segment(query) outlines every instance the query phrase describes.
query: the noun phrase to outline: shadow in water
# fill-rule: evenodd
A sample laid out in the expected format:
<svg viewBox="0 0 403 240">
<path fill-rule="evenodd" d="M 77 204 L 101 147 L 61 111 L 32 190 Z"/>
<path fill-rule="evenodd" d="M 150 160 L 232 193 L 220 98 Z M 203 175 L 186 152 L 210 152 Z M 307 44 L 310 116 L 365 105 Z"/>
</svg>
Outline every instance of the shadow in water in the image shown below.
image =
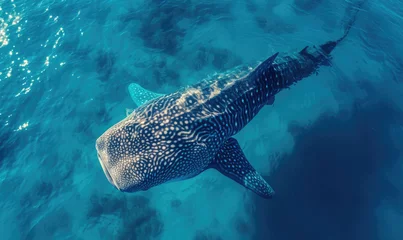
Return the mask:
<svg viewBox="0 0 403 240">
<path fill-rule="evenodd" d="M 386 200 L 401 205 L 396 199 L 401 198 L 401 190 L 390 182 L 386 176 L 388 171 L 396 165 L 401 151 L 394 145 L 394 140 L 391 136 L 391 128 L 403 122 L 402 114 L 391 106 L 384 102 L 379 102 L 371 106 L 357 107 L 349 114 L 342 113 L 337 116 L 324 116 L 310 127 L 305 129 L 297 126 L 290 126 L 290 130 L 295 135 L 296 145 L 292 154 L 284 157 L 280 165 L 268 180 L 275 189 L 277 194 L 271 202 L 256 198 L 257 211 L 255 216 L 258 224 L 256 239 L 274 239 L 278 240 L 289 239 L 319 239 L 340 240 L 358 239 L 375 240 L 380 239 L 375 211 L 380 202 Z"/>
</svg>

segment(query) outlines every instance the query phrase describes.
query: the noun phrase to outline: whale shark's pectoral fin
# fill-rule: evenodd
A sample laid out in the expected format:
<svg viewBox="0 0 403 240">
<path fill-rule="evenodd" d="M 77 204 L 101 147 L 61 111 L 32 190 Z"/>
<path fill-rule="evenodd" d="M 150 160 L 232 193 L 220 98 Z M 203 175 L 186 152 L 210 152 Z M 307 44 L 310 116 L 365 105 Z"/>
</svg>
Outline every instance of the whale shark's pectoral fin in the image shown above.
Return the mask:
<svg viewBox="0 0 403 240">
<path fill-rule="evenodd" d="M 245 156 L 240 147 L 236 139 L 232 138 L 229 138 L 222 148 L 219 151 L 215 159 L 210 167 L 214 168 L 221 172 L 221 173 L 239 183 L 245 187 L 253 191 L 259 195 L 265 198 L 270 198 L 274 195 L 274 191 L 272 188 L 252 166 L 248 161 Z"/>
<path fill-rule="evenodd" d="M 135 83 L 133 83 L 128 86 L 128 90 L 131 97 L 137 106 L 140 106 L 147 102 L 151 100 L 159 97 L 165 95 L 163 94 L 155 93 L 145 89 L 139 85 Z"/>
</svg>

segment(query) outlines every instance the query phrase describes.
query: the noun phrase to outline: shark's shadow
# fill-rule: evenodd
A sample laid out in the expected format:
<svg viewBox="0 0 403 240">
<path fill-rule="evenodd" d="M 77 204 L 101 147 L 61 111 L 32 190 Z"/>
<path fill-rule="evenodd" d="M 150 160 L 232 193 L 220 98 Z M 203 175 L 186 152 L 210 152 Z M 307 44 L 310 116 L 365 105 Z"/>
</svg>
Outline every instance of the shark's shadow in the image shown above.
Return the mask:
<svg viewBox="0 0 403 240">
<path fill-rule="evenodd" d="M 256 239 L 274 239 L 278 240 L 289 239 L 345 239 L 361 239 L 372 240 L 381 239 L 378 230 L 378 220 L 375 215 L 376 208 L 383 201 L 387 201 L 395 207 L 402 209 L 402 195 L 401 187 L 394 186 L 386 177 L 387 171 L 395 166 L 402 151 L 396 147 L 390 134 L 393 126 L 402 125 L 403 119 L 401 113 L 383 101 L 369 106 L 356 107 L 347 117 L 345 113 L 337 116 L 325 116 L 319 120 L 308 129 L 294 126 L 289 129 L 295 134 L 296 145 L 293 153 L 289 156 L 284 157 L 282 163 L 268 180 L 276 190 L 276 196 L 271 202 L 256 198 L 257 214 L 256 218 L 258 223 Z"/>
</svg>

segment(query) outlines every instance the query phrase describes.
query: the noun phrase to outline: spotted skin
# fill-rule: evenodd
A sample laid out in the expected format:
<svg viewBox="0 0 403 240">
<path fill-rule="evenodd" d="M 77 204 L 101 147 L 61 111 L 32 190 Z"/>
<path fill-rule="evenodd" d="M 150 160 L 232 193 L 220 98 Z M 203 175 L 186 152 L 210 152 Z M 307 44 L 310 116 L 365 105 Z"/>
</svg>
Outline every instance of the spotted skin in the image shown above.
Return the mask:
<svg viewBox="0 0 403 240">
<path fill-rule="evenodd" d="M 161 96 L 163 96 L 163 94 L 160 94 L 147 91 L 143 91 L 143 88 L 139 85 L 135 83 L 131 83 L 128 88 L 130 95 L 130 96 L 137 106 L 140 106 L 144 104 L 151 99 L 157 98 Z"/>
<path fill-rule="evenodd" d="M 187 179 L 195 176 L 209 168 L 213 168 L 264 198 L 271 198 L 275 192 L 270 186 L 249 163 L 236 140 L 232 137 L 250 122 L 264 106 L 274 104 L 276 93 L 317 72 L 320 66 L 329 65 L 332 51 L 347 35 L 364 1 L 352 5 L 352 15 L 346 25 L 344 35 L 336 41 L 330 41 L 317 47 L 306 47 L 300 51 L 286 56 L 273 55 L 255 68 L 240 68 L 221 74 L 215 75 L 192 86 L 167 95 L 152 93 L 135 84 L 129 85 L 129 92 L 138 107 L 127 117 L 104 132 L 96 141 L 96 148 L 101 166 L 109 182 L 123 192 L 133 192 L 145 190 L 167 182 Z"/>
<path fill-rule="evenodd" d="M 223 174 L 263 197 L 271 198 L 275 192 L 247 160 L 236 140 L 232 136 L 236 134 L 252 120 L 264 106 L 273 104 L 275 95 L 283 89 L 288 88 L 300 80 L 316 72 L 319 67 L 327 64 L 335 42 L 330 42 L 319 47 L 307 47 L 300 51 L 288 56 L 279 57 L 277 53 L 253 69 L 248 67 L 235 72 L 222 75 L 217 75 L 199 83 L 171 94 L 164 95 L 147 92 L 138 85 L 129 87 L 132 98 L 140 104 L 130 115 L 109 129 L 96 140 L 96 147 L 100 163 L 109 182 L 118 189 L 125 192 L 143 191 L 155 186 L 168 182 L 187 179 L 197 175 L 209 168 L 215 168 Z"/>
<path fill-rule="evenodd" d="M 210 167 L 216 168 L 218 170 L 223 174 L 234 180 L 240 184 L 250 189 L 255 192 L 259 195 L 265 198 L 269 198 L 274 195 L 274 190 L 270 186 L 255 170 L 252 166 L 247 160 L 238 143 L 235 139 L 231 137 L 227 140 L 223 146 L 218 152 L 215 159 L 216 160 L 211 163 Z"/>
</svg>

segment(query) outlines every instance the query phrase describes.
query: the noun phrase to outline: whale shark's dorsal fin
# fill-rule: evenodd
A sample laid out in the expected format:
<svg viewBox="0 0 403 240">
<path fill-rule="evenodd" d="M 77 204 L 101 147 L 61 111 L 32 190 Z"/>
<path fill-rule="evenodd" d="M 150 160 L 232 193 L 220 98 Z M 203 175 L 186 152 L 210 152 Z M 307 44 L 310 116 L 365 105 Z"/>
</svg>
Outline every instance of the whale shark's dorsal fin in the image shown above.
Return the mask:
<svg viewBox="0 0 403 240">
<path fill-rule="evenodd" d="M 266 198 L 270 198 L 274 195 L 274 191 L 272 188 L 252 166 L 248 161 L 245 156 L 240 147 L 236 139 L 230 137 L 227 141 L 219 151 L 210 167 L 214 168 L 221 172 L 221 173 L 237 182 L 247 188 L 253 191 L 259 195 Z"/>
<path fill-rule="evenodd" d="M 309 46 L 304 47 L 299 53 L 302 54 L 306 53 L 306 51 Z"/>
<path fill-rule="evenodd" d="M 138 84 L 134 83 L 131 83 L 128 87 L 128 89 L 130 96 L 137 106 L 138 107 L 151 100 L 162 96 L 165 94 L 155 93 L 150 91 L 146 89 L 145 89 Z"/>
<path fill-rule="evenodd" d="M 276 53 L 264 61 L 259 65 L 256 67 L 252 73 L 254 73 L 258 75 L 260 75 L 262 72 L 267 71 L 268 68 L 273 64 L 275 59 L 276 59 L 279 54 L 278 52 Z"/>
</svg>

